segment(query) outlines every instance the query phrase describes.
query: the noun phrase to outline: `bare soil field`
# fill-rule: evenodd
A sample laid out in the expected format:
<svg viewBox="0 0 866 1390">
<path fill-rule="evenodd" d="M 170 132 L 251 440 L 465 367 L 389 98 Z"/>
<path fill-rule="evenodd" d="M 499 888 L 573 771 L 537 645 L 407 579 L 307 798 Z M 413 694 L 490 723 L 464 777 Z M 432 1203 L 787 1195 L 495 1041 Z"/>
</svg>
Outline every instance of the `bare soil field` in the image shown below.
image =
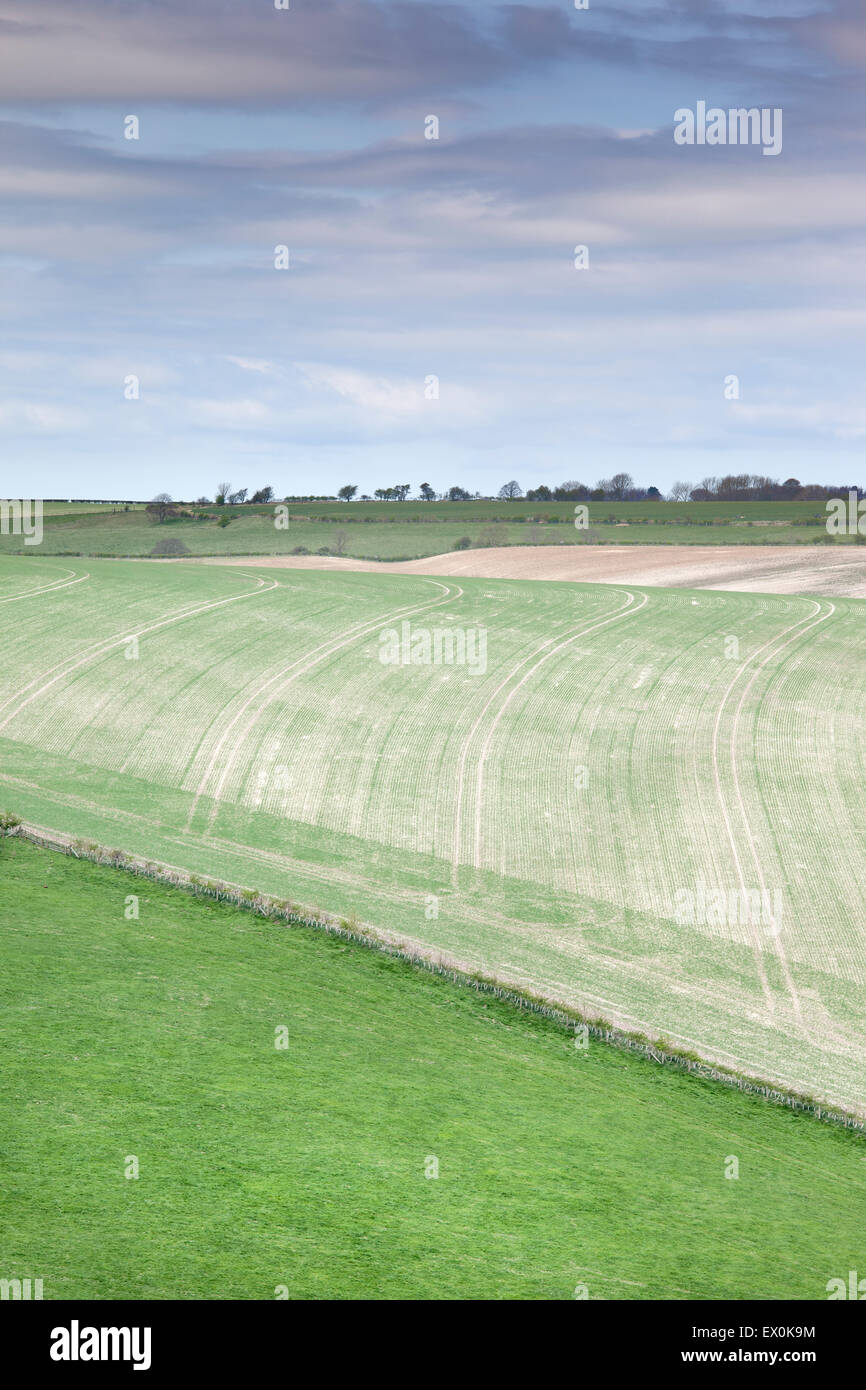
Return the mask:
<svg viewBox="0 0 866 1390">
<path fill-rule="evenodd" d="M 706 546 L 633 546 L 504 547 L 455 552 L 404 562 L 379 562 L 329 556 L 249 557 L 208 558 L 197 563 L 307 569 L 404 573 L 424 575 L 510 579 L 530 579 L 680 587 L 782 594 L 799 594 L 866 598 L 866 548 L 843 552 L 838 548 L 770 546 Z"/>
</svg>

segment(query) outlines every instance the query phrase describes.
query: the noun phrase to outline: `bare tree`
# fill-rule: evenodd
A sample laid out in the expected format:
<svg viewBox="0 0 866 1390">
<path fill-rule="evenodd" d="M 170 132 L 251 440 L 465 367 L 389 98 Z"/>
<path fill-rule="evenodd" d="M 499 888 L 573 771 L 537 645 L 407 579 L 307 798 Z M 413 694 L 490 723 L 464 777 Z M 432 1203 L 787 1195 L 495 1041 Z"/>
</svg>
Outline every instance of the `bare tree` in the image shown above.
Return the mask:
<svg viewBox="0 0 866 1390">
<path fill-rule="evenodd" d="M 624 497 L 625 493 L 634 487 L 634 482 L 632 476 L 625 472 L 621 472 L 614 475 L 610 481 L 610 489 L 613 497 L 620 500 Z"/>
<path fill-rule="evenodd" d="M 158 523 L 162 523 L 175 513 L 171 496 L 164 492 L 156 495 L 146 509 L 147 514 Z"/>
<path fill-rule="evenodd" d="M 509 539 L 508 526 L 493 524 L 482 527 L 476 544 L 480 547 L 498 547 L 507 546 Z"/>
<path fill-rule="evenodd" d="M 670 500 L 678 502 L 688 500 L 692 489 L 692 483 L 683 481 L 676 481 L 671 488 L 669 495 Z"/>
<path fill-rule="evenodd" d="M 589 497 L 591 490 L 578 480 L 567 480 L 553 489 L 553 497 L 558 500 L 578 500 Z M 542 489 L 536 489 L 537 496 L 541 497 Z"/>
<path fill-rule="evenodd" d="M 511 500 L 522 496 L 522 489 L 519 483 L 515 480 L 511 480 L 502 486 L 498 494 L 498 498 Z"/>
<path fill-rule="evenodd" d="M 216 505 L 224 505 L 229 495 L 231 487 L 230 482 L 222 482 L 217 484 L 215 494 L 215 499 Z"/>
</svg>

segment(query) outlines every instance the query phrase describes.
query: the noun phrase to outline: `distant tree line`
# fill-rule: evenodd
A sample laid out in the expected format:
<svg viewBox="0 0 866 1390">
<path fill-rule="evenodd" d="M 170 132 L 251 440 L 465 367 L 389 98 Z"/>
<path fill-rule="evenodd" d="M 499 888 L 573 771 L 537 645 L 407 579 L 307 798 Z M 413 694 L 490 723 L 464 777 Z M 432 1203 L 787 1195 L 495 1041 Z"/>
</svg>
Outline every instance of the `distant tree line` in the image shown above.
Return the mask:
<svg viewBox="0 0 866 1390">
<path fill-rule="evenodd" d="M 803 484 L 796 478 L 789 478 L 782 482 L 764 475 L 740 474 L 720 477 L 712 476 L 706 477 L 697 485 L 684 481 L 675 482 L 669 494 L 671 501 L 705 501 L 712 500 L 729 501 L 768 500 L 820 500 L 853 490 L 859 494 L 861 490 L 859 486 L 852 484 Z"/>
<path fill-rule="evenodd" d="M 245 487 L 233 492 L 229 482 L 217 483 L 215 493 L 214 504 L 218 506 L 228 505 L 240 505 L 248 502 L 252 504 L 266 504 L 274 500 L 274 489 L 269 485 L 254 492 L 252 496 L 248 496 L 248 489 Z M 199 504 L 209 504 L 210 499 L 204 498 L 197 499 Z"/>
<path fill-rule="evenodd" d="M 675 481 L 666 498 L 673 502 L 780 500 L 822 500 L 853 492 L 864 496 L 864 489 L 854 484 L 804 484 L 794 477 L 781 482 L 763 475 L 730 475 L 705 477 L 697 484 L 687 481 Z M 524 499 L 531 502 L 570 501 L 629 501 L 662 500 L 663 494 L 656 486 L 638 487 L 629 473 L 622 472 L 600 479 L 592 486 L 576 480 L 567 480 L 553 487 L 543 484 L 525 492 L 514 478 L 502 485 L 497 494 L 498 500 Z M 404 483 L 375 489 L 373 495 L 363 494 L 357 499 L 358 486 L 347 484 L 338 489 L 337 496 L 308 494 L 284 497 L 281 501 L 298 503 L 321 501 L 407 501 L 413 485 Z M 229 482 L 221 482 L 216 486 L 214 499 L 203 496 L 188 505 L 216 507 L 269 504 L 278 500 L 270 484 L 249 494 L 247 487 L 234 490 Z M 494 499 L 455 485 L 438 494 L 427 481 L 419 485 L 417 500 L 457 502 Z M 146 507 L 150 519 L 160 522 L 174 519 L 184 514 L 178 509 L 186 504 L 174 502 L 168 493 L 159 493 Z"/>
<path fill-rule="evenodd" d="M 676 481 L 667 495 L 667 500 L 675 501 L 820 500 L 852 490 L 861 493 L 863 489 L 853 484 L 804 484 L 794 477 L 782 481 L 761 475 L 741 474 L 704 478 L 698 485 L 685 481 Z M 638 487 L 629 473 L 620 472 L 609 478 L 601 478 L 593 485 L 570 479 L 553 487 L 543 484 L 524 493 L 516 479 L 503 484 L 496 497 L 501 500 L 524 499 L 528 501 L 628 501 L 661 500 L 664 495 L 656 486 Z M 448 501 L 494 500 L 477 492 L 472 493 L 457 484 L 438 494 L 428 483 L 421 483 L 418 500 Z M 376 500 L 405 501 L 411 491 L 411 484 L 376 489 L 373 496 Z M 353 501 L 358 491 L 357 485 L 345 485 L 336 495 L 344 501 Z M 359 500 L 373 500 L 366 494 Z"/>
</svg>

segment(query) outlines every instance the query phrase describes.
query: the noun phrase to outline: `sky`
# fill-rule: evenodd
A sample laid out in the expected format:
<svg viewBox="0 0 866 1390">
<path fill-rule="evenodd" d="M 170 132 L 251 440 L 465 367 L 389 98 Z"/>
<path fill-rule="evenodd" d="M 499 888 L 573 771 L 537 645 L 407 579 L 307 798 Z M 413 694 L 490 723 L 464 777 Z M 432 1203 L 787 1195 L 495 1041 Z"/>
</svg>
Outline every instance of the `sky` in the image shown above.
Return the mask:
<svg viewBox="0 0 866 1390">
<path fill-rule="evenodd" d="M 644 488 L 735 471 L 834 484 L 865 482 L 866 10 L 862 0 L 606 0 L 528 3 L 318 0 L 126 0 L 0 0 L 0 496 L 212 498 L 219 481 L 291 495 L 424 482 L 489 494 L 513 477 L 525 488 L 627 472 Z M 761 144 L 676 143 L 677 111 L 705 108 L 781 111 L 782 150 L 767 156 Z"/>
</svg>

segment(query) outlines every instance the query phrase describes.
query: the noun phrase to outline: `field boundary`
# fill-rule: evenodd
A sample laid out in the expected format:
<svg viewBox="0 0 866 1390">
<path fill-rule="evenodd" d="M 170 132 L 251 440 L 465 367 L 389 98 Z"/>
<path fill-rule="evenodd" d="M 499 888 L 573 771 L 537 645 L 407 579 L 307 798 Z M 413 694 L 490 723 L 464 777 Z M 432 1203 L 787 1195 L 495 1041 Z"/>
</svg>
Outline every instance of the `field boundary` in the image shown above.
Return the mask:
<svg viewBox="0 0 866 1390">
<path fill-rule="evenodd" d="M 817 536 L 794 540 L 787 538 L 775 540 L 762 536 L 756 539 L 738 537 L 734 540 L 715 543 L 703 540 L 687 541 L 680 539 L 646 537 L 637 542 L 625 542 L 621 536 L 596 538 L 591 542 L 563 540 L 540 543 L 545 549 L 564 547 L 575 548 L 637 545 L 663 548 L 676 547 L 710 546 L 722 553 L 733 545 L 766 550 L 784 547 L 802 549 L 853 548 L 856 542 L 843 537 L 828 540 L 822 532 Z M 147 552 L 122 552 L 87 550 L 50 550 L 44 552 L 44 558 L 59 559 L 63 558 L 121 560 L 143 560 L 174 563 L 211 559 L 234 558 L 252 561 L 258 558 L 279 558 L 292 556 L 292 550 L 254 551 L 219 550 L 172 556 L 157 556 Z M 323 558 L 361 559 L 373 563 L 404 563 L 419 559 L 432 559 L 451 551 L 435 551 L 428 555 L 337 555 L 329 549 Z M 25 557 L 32 555 L 32 549 L 10 547 L 0 550 L 0 556 Z M 534 548 L 536 543 L 525 541 L 508 541 L 504 549 Z M 471 551 L 495 548 L 485 545 L 472 544 Z M 317 552 L 307 552 L 307 558 L 317 558 Z M 452 521 L 444 523 L 454 527 L 461 523 Z M 473 525 L 478 523 L 471 520 L 463 524 Z M 337 525 L 335 521 L 320 524 Z M 757 528 L 758 523 L 747 523 Z"/>
<path fill-rule="evenodd" d="M 309 909 L 288 900 L 283 900 L 221 880 L 203 878 L 162 861 L 144 860 L 122 851 L 8 818 L 5 827 L 0 821 L 0 836 L 18 837 L 32 845 L 128 873 L 219 902 L 227 902 L 265 918 L 320 930 L 382 953 L 439 976 L 456 985 L 498 999 L 524 1011 L 550 1019 L 570 1031 L 585 1030 L 585 1036 L 707 1080 L 718 1083 L 834 1125 L 862 1133 L 866 1132 L 866 1121 L 853 1113 L 821 1103 L 813 1098 L 705 1061 L 696 1054 L 672 1048 L 664 1039 L 650 1040 L 644 1035 L 618 1029 L 602 1018 L 587 1018 L 578 1010 L 554 1004 L 542 996 L 499 983 L 494 977 L 462 968 L 440 952 L 415 950 L 353 920 Z"/>
</svg>

